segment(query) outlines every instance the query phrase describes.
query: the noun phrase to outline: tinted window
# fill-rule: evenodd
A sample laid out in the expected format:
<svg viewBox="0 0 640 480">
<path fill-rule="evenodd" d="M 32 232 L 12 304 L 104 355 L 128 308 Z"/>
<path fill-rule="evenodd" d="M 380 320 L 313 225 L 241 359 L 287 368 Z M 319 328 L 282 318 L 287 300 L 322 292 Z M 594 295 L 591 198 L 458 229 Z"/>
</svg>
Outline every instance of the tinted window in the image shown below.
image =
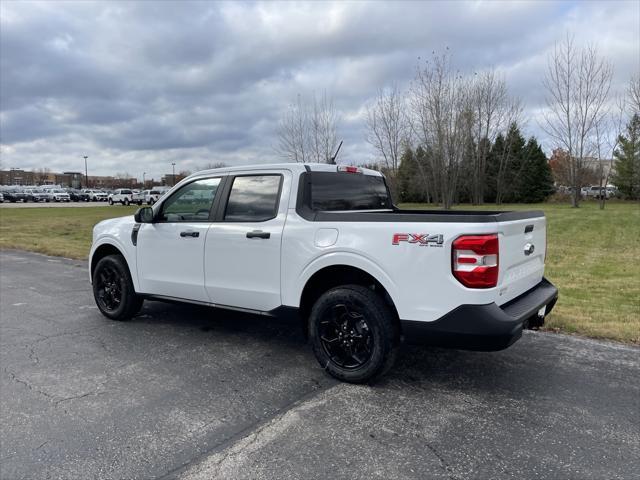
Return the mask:
<svg viewBox="0 0 640 480">
<path fill-rule="evenodd" d="M 281 175 L 261 175 L 257 176 L 247 176 L 235 177 L 231 190 L 225 213 L 225 220 L 238 222 L 242 221 L 249 222 L 258 222 L 268 220 L 276 216 L 281 178 Z"/>
<path fill-rule="evenodd" d="M 211 207 L 213 203 L 218 186 L 220 182 L 220 178 L 213 178 L 194 181 L 186 185 L 169 197 L 163 204 L 160 219 L 167 222 L 183 222 L 204 221 L 208 220 Z"/>
<path fill-rule="evenodd" d="M 132 193 L 131 190 L 123 190 L 122 189 L 121 194 L 130 194 Z"/>
<path fill-rule="evenodd" d="M 314 210 L 332 211 L 347 210 L 373 210 L 393 208 L 383 178 L 378 176 L 351 173 L 313 172 L 311 176 L 311 205 Z"/>
</svg>

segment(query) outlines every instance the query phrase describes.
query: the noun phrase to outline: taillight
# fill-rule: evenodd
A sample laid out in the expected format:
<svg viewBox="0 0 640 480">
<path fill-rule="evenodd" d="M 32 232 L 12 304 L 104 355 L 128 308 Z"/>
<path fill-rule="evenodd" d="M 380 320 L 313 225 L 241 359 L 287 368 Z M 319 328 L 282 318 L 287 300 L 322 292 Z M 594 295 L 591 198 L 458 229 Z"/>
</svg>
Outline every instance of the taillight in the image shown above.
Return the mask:
<svg viewBox="0 0 640 480">
<path fill-rule="evenodd" d="M 459 237 L 452 243 L 452 272 L 455 278 L 468 288 L 491 288 L 497 285 L 499 270 L 499 245 L 497 233 L 489 235 L 467 235 Z"/>
</svg>

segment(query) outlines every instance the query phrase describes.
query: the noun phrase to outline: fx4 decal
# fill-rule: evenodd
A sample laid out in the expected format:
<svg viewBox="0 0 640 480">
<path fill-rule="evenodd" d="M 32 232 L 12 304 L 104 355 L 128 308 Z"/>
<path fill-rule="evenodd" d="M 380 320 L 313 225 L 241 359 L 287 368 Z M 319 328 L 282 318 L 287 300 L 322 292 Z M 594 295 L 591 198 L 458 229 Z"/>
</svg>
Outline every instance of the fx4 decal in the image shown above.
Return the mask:
<svg viewBox="0 0 640 480">
<path fill-rule="evenodd" d="M 443 236 L 442 234 L 428 235 L 430 234 L 407 233 L 395 233 L 393 236 L 392 245 L 399 245 L 401 241 L 411 244 L 417 244 L 421 246 L 442 247 L 444 242 Z"/>
</svg>

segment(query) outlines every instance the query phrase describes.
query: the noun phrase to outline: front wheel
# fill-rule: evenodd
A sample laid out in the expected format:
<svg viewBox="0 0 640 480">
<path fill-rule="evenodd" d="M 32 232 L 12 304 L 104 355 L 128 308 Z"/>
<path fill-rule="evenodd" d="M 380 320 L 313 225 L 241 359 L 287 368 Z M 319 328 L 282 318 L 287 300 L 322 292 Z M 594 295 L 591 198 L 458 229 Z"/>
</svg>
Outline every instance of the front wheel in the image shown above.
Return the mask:
<svg viewBox="0 0 640 480">
<path fill-rule="evenodd" d="M 138 313 L 143 303 L 143 299 L 136 294 L 126 262 L 121 255 L 108 255 L 101 259 L 96 266 L 93 273 L 93 288 L 94 298 L 99 309 L 104 316 L 114 320 L 128 320 Z"/>
<path fill-rule="evenodd" d="M 112 199 L 110 197 L 108 200 L 108 204 L 111 205 L 115 204 L 114 203 Z"/>
<path fill-rule="evenodd" d="M 130 202 L 129 203 L 129 199 L 125 198 L 123 202 L 124 207 L 125 206 L 128 206 Z"/>
<path fill-rule="evenodd" d="M 316 357 L 321 366 L 331 375 L 340 380 L 352 383 L 365 383 L 383 374 L 394 364 L 399 342 L 399 330 L 395 316 L 391 309 L 377 293 L 370 289 L 359 285 L 346 285 L 331 289 L 322 295 L 313 306 L 309 320 L 309 337 Z"/>
</svg>

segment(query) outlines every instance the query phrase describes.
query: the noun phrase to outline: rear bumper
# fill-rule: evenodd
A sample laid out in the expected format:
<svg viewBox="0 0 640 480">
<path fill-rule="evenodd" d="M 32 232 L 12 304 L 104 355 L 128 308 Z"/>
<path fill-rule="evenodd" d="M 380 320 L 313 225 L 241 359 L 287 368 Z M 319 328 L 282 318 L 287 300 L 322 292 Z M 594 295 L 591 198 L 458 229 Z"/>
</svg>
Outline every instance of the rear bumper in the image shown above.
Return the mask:
<svg viewBox="0 0 640 480">
<path fill-rule="evenodd" d="M 434 322 L 400 320 L 404 342 L 470 350 L 493 351 L 505 349 L 519 339 L 531 319 L 536 319 L 537 312 L 546 305 L 545 317 L 553 308 L 558 298 L 558 289 L 545 278 L 537 286 L 500 307 L 494 303 L 483 305 L 462 305 Z"/>
</svg>

